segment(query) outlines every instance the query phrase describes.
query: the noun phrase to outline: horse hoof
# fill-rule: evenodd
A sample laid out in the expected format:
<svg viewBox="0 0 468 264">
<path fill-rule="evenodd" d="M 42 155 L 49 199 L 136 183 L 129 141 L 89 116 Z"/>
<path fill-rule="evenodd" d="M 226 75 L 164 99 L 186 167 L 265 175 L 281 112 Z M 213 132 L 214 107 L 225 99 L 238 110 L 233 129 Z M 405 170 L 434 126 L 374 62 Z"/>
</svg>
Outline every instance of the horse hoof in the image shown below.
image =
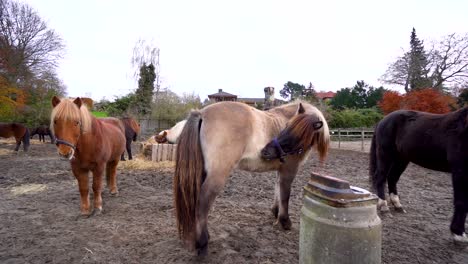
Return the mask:
<svg viewBox="0 0 468 264">
<path fill-rule="evenodd" d="M 279 208 L 276 206 L 275 206 L 271 208 L 271 211 L 274 217 L 277 218 L 279 213 Z"/>
<path fill-rule="evenodd" d="M 461 235 L 452 234 L 453 236 L 453 241 L 457 244 L 459 244 L 468 245 L 468 236 L 467 238 L 466 233 L 464 233 Z"/>
<path fill-rule="evenodd" d="M 395 211 L 399 213 L 407 213 L 407 211 L 402 207 L 395 207 Z"/>
<path fill-rule="evenodd" d="M 94 210 L 93 211 L 92 215 L 94 216 L 98 216 L 102 215 L 102 208 L 97 208 Z"/>
<path fill-rule="evenodd" d="M 390 208 L 386 205 L 381 205 L 379 209 L 381 213 L 386 213 L 390 212 Z"/>
<path fill-rule="evenodd" d="M 285 218 L 279 218 L 278 220 L 281 225 L 281 227 L 285 230 L 290 230 L 292 226 L 292 223 L 289 217 Z"/>
<path fill-rule="evenodd" d="M 116 197 L 117 195 L 118 197 L 118 193 L 120 192 L 116 191 L 111 191 L 110 193 L 111 195 Z"/>
</svg>

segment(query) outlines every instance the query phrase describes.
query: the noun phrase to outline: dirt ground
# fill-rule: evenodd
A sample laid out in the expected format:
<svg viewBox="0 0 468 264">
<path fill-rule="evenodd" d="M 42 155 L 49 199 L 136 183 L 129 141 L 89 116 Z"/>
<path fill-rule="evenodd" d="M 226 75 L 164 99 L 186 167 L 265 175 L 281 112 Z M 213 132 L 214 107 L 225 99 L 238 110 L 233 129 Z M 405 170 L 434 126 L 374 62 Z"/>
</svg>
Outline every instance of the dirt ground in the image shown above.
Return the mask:
<svg viewBox="0 0 468 264">
<path fill-rule="evenodd" d="M 283 231 L 273 224 L 274 220 L 270 214 L 275 178 L 275 173 L 254 173 L 235 171 L 222 194 L 216 200 L 209 222 L 210 235 L 209 256 L 201 260 L 182 247 L 176 235 L 171 193 L 172 169 L 144 170 L 121 169 L 118 176 L 119 196 L 111 197 L 107 191 L 103 194 L 104 214 L 87 218 L 79 218 L 79 196 L 76 182 L 69 168 L 69 163 L 58 158 L 53 144 L 41 144 L 34 140 L 29 153 L 16 155 L 12 150 L 14 146 L 11 141 L 0 140 L 0 263 L 242 263 L 298 263 L 299 219 L 302 197 L 302 187 L 306 184 L 311 171 L 317 171 L 348 180 L 355 186 L 368 188 L 368 154 L 346 150 L 332 150 L 324 167 L 320 167 L 314 158 L 304 165 L 294 183 L 290 204 L 290 213 L 293 226 L 292 231 Z M 411 165 L 403 175 L 399 184 L 402 203 L 406 206 L 407 214 L 392 213 L 383 218 L 382 262 L 395 264 L 420 263 L 468 263 L 468 248 L 456 246 L 452 243 L 449 233 L 452 205 L 450 175 L 431 171 Z"/>
</svg>

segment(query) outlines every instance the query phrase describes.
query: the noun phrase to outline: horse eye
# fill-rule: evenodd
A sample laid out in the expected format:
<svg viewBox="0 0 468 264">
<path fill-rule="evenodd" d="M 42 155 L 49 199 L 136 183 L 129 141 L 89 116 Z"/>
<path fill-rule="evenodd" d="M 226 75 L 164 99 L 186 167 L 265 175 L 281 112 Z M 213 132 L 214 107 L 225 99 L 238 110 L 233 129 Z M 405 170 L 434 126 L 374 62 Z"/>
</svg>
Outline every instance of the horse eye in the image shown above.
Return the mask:
<svg viewBox="0 0 468 264">
<path fill-rule="evenodd" d="M 54 120 L 54 124 L 57 124 L 57 122 L 58 121 Z"/>
<path fill-rule="evenodd" d="M 78 126 L 79 125 L 79 121 L 76 121 L 75 124 L 75 126 Z"/>
</svg>

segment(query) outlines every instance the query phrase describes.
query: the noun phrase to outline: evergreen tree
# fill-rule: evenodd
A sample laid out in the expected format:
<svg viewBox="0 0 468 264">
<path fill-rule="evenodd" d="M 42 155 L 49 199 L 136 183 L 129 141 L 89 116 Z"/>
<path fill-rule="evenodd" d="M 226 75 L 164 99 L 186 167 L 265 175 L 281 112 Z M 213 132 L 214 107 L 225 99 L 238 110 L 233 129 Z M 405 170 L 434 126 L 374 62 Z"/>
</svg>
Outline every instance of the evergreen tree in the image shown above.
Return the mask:
<svg viewBox="0 0 468 264">
<path fill-rule="evenodd" d="M 416 30 L 413 28 L 410 39 L 410 50 L 408 54 L 409 60 L 409 74 L 408 78 L 409 90 L 417 90 L 432 87 L 432 83 L 428 77 L 429 70 L 428 64 L 429 64 L 427 55 L 424 49 L 423 41 L 419 40 L 416 34 Z"/>
<path fill-rule="evenodd" d="M 156 77 L 155 68 L 153 64 L 146 65 L 144 62 L 140 69 L 140 77 L 138 81 L 138 87 L 135 93 L 135 100 L 136 100 L 134 104 L 139 115 L 144 116 L 151 114 L 151 103 L 153 98 L 154 84 Z"/>
</svg>

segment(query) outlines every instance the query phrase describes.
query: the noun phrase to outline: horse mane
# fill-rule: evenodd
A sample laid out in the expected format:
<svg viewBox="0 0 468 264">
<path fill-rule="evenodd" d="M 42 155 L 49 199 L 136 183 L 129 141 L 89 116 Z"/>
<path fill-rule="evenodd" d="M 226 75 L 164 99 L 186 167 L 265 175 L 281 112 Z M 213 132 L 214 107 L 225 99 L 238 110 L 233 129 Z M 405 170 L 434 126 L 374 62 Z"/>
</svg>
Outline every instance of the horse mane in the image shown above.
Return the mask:
<svg viewBox="0 0 468 264">
<path fill-rule="evenodd" d="M 301 102 L 295 102 L 295 104 L 300 103 L 304 105 L 308 105 L 312 108 L 308 110 L 312 110 L 312 114 L 299 114 L 294 116 L 289 122 L 284 132 L 291 135 L 299 140 L 296 145 L 298 146 L 303 146 L 306 150 L 312 146 L 316 146 L 318 153 L 319 151 L 320 160 L 324 160 L 327 156 L 330 142 L 330 137 L 329 128 L 325 118 L 322 113 L 315 107 L 307 103 Z M 323 121 L 323 126 L 318 131 L 313 127 L 314 123 L 318 121 Z"/>
<path fill-rule="evenodd" d="M 135 133 L 139 134 L 140 132 L 140 127 L 138 123 L 133 118 L 129 117 L 123 117 L 121 119 L 125 126 L 128 127 L 132 128 Z"/>
<path fill-rule="evenodd" d="M 81 125 L 82 133 L 86 133 L 91 131 L 92 120 L 93 120 L 92 116 L 88 110 L 85 104 L 82 104 L 80 108 L 70 99 L 62 99 L 59 104 L 54 107 L 51 114 L 51 122 L 50 127 L 53 132 L 54 130 L 54 120 L 59 119 L 80 121 Z"/>
</svg>

